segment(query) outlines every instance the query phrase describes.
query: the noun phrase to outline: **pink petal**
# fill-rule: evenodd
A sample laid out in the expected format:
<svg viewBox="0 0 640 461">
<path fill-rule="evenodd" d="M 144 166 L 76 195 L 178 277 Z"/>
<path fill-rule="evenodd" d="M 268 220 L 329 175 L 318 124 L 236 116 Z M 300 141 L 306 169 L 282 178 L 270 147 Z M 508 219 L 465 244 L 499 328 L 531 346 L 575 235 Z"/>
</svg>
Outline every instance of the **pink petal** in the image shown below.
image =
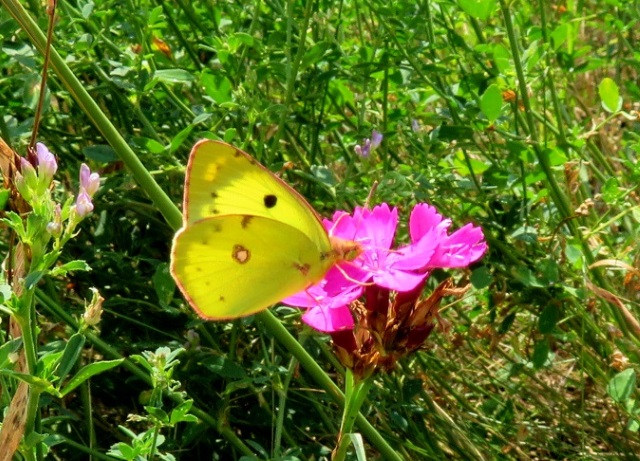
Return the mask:
<svg viewBox="0 0 640 461">
<path fill-rule="evenodd" d="M 427 274 L 401 270 L 396 270 L 389 268 L 386 270 L 378 273 L 374 275 L 373 280 L 376 285 L 388 289 L 402 292 L 409 291 L 416 287 L 419 283 L 423 281 Z"/>
<path fill-rule="evenodd" d="M 454 268 L 465 267 L 481 258 L 487 250 L 487 245 L 481 228 L 473 225 L 469 223 L 449 236 L 441 242 L 438 248 L 429 264 L 429 268 L 441 267 L 442 268 Z"/>
<path fill-rule="evenodd" d="M 329 309 L 321 307 L 320 306 L 308 309 L 302 317 L 302 320 L 313 328 L 322 332 L 331 332 L 343 330 L 352 329 L 354 325 L 353 317 L 349 308 L 345 305 L 338 307 Z"/>
<path fill-rule="evenodd" d="M 327 274 L 323 280 L 305 290 L 284 299 L 281 303 L 297 307 L 310 308 L 318 306 L 323 306 L 327 308 L 348 304 L 359 297 L 363 289 L 363 285 L 360 281 L 346 279 L 343 274 L 338 268 L 334 267 Z M 363 272 L 358 269 L 359 273 Z"/>
<path fill-rule="evenodd" d="M 450 219 L 444 220 L 442 215 L 438 213 L 435 207 L 425 203 L 420 203 L 414 207 L 411 213 L 409 223 L 411 240 L 415 242 L 421 238 L 431 230 L 440 227 L 440 229 L 444 228 L 445 232 L 451 223 Z"/>
</svg>

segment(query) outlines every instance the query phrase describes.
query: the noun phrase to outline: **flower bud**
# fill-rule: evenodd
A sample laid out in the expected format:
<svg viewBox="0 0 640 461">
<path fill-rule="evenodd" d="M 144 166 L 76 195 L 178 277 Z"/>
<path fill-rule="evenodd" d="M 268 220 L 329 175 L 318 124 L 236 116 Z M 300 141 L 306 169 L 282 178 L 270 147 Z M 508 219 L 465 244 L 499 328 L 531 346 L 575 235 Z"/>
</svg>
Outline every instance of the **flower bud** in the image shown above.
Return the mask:
<svg viewBox="0 0 640 461">
<path fill-rule="evenodd" d="M 57 203 L 53 211 L 53 221 L 49 222 L 46 227 L 47 232 L 53 236 L 57 238 L 62 234 L 62 224 L 61 207 L 59 203 Z"/>
<path fill-rule="evenodd" d="M 38 165 L 38 173 L 40 189 L 43 190 L 49 187 L 58 166 L 55 157 L 43 143 L 37 143 L 36 145 Z"/>
<path fill-rule="evenodd" d="M 83 315 L 83 319 L 86 325 L 90 326 L 94 326 L 98 324 L 101 319 L 101 315 L 103 311 L 102 306 L 104 299 L 96 288 L 90 288 L 93 294 L 92 299 L 88 306 L 86 307 Z"/>
<path fill-rule="evenodd" d="M 25 177 L 17 170 L 14 174 L 14 183 L 16 188 L 22 197 L 25 201 L 30 202 L 32 198 L 32 194 L 31 191 L 27 185 Z"/>
<path fill-rule="evenodd" d="M 34 190 L 37 188 L 38 179 L 37 176 L 36 171 L 32 164 L 25 158 L 21 157 L 20 160 L 20 172 L 23 177 L 24 183 L 27 188 Z"/>
<path fill-rule="evenodd" d="M 100 183 L 100 178 L 97 172 L 92 173 L 87 165 L 83 163 L 80 169 L 80 187 L 84 189 L 91 198 L 97 191 L 99 187 Z"/>
<path fill-rule="evenodd" d="M 82 219 L 92 212 L 94 207 L 90 196 L 82 186 L 79 193 L 77 197 L 75 206 L 77 215 Z"/>
<path fill-rule="evenodd" d="M 383 139 L 383 134 L 377 131 L 378 130 L 374 130 L 372 131 L 371 140 L 371 148 L 374 149 L 378 147 L 381 143 Z"/>
</svg>

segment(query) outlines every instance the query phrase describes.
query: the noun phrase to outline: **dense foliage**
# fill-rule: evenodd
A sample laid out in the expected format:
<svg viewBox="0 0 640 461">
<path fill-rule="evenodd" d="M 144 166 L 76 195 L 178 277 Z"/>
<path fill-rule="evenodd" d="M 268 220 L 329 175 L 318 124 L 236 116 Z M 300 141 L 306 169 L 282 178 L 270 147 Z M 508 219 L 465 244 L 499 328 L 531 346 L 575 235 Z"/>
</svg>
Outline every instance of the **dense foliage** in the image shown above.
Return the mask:
<svg viewBox="0 0 640 461">
<path fill-rule="evenodd" d="M 333 394 L 300 364 L 274 323 L 261 315 L 227 323 L 202 322 L 179 295 L 167 269 L 172 236 L 178 226 L 184 166 L 192 144 L 203 137 L 222 139 L 244 149 L 296 187 L 322 215 L 364 204 L 377 181 L 371 203 L 387 202 L 405 212 L 418 202 L 428 202 L 454 221 L 454 229 L 472 221 L 483 228 L 490 251 L 468 271 L 435 271 L 429 281 L 432 288 L 452 274 L 457 286 L 474 285 L 462 298 L 443 306 L 442 319 L 422 350 L 399 362 L 393 372 L 378 375 L 361 410 L 373 428 L 360 426 L 370 460 L 384 457 L 373 433 L 405 459 L 636 459 L 639 422 L 635 377 L 640 339 L 639 273 L 638 130 L 638 8 L 627 2 L 563 2 L 488 0 L 360 1 L 171 2 L 86 0 L 58 2 L 50 74 L 38 137 L 59 159 L 55 193 L 63 202 L 75 187 L 82 161 L 101 174 L 103 184 L 93 198 L 94 211 L 64 248 L 59 264 L 83 259 L 92 269 L 43 278 L 36 289 L 40 373 L 72 343 L 79 347 L 70 376 L 88 364 L 125 358 L 118 366 L 97 374 L 62 396 L 43 392 L 38 426 L 53 459 L 194 459 L 327 459 L 336 442 L 342 408 Z M 23 155 L 33 127 L 49 16 L 39 2 L 3 0 L 0 12 L 1 137 Z M 272 312 L 333 380 L 342 387 L 342 370 L 327 338 L 301 325 L 299 310 L 279 307 Z M 18 347 L 4 328 L 0 358 L 0 407 L 7 408 L 17 388 L 10 357 Z M 80 323 L 93 288 L 104 297 L 102 320 L 95 328 Z M 377 129 L 383 142 L 365 158 L 355 150 Z M 3 229 L 0 246 L 5 255 L 15 243 Z M 23 441 L 24 454 L 36 441 Z M 407 241 L 405 227 L 396 238 Z"/>
</svg>

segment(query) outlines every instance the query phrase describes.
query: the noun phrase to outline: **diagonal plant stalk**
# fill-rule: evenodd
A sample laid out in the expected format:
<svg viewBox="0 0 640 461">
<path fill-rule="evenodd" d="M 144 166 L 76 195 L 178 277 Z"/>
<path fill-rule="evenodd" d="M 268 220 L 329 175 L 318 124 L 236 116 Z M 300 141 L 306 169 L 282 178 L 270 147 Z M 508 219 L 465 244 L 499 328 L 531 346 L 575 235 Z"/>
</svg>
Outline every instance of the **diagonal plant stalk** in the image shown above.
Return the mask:
<svg viewBox="0 0 640 461">
<path fill-rule="evenodd" d="M 129 169 L 138 184 L 148 195 L 173 229 L 178 229 L 182 224 L 182 217 L 180 211 L 158 184 L 108 118 L 102 111 L 52 45 L 51 50 L 51 68 L 74 99 Z M 344 405 L 344 396 L 336 385 L 300 344 L 274 315 L 268 310 L 256 315 L 268 331 L 292 354 L 299 360 L 301 364 L 317 383 L 321 387 L 339 404 Z M 43 54 L 47 38 L 18 0 L 0 0 L 2 4 L 27 34 L 32 44 Z M 383 436 L 359 413 L 355 421 L 359 429 L 372 445 L 388 460 L 402 460 L 400 456 L 387 442 Z M 195 414 L 220 431 L 217 421 L 211 418 L 202 418 L 201 414 Z M 228 438 L 235 436 L 232 431 L 221 431 L 221 434 Z M 87 337 L 96 344 L 97 337 Z M 67 322 L 73 319 L 65 315 Z M 101 347 L 109 346 L 104 342 Z"/>
</svg>

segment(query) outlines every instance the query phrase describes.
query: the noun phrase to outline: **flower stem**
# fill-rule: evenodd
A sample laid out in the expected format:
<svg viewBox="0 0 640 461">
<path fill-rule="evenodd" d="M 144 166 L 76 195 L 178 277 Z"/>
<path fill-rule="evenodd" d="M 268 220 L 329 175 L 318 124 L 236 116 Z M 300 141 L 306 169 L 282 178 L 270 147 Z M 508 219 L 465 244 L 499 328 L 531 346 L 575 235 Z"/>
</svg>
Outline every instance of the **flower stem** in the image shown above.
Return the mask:
<svg viewBox="0 0 640 461">
<path fill-rule="evenodd" d="M 345 402 L 340 431 L 338 437 L 337 445 L 332 455 L 332 461 L 343 461 L 346 456 L 350 440 L 349 436 L 352 432 L 353 426 L 359 413 L 361 407 L 373 382 L 372 375 L 363 380 L 357 380 L 351 369 L 347 369 L 345 376 Z"/>
</svg>

